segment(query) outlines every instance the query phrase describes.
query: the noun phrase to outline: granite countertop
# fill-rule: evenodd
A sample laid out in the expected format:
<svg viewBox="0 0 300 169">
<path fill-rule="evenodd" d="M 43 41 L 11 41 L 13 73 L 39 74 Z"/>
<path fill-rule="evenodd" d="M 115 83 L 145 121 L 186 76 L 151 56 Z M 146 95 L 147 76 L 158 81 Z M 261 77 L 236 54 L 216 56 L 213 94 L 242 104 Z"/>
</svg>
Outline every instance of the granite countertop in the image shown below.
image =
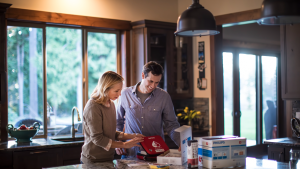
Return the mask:
<svg viewBox="0 0 300 169">
<path fill-rule="evenodd" d="M 264 144 L 273 145 L 291 146 L 296 147 L 300 147 L 300 139 L 287 137 L 285 138 L 272 139 L 264 141 Z"/>
<path fill-rule="evenodd" d="M 71 146 L 78 145 L 82 145 L 84 141 L 83 140 L 79 141 L 65 142 L 53 140 L 50 138 L 44 139 L 46 138 L 41 138 L 37 139 L 33 139 L 32 142 L 24 143 L 17 143 L 17 142 L 13 140 L 6 142 L 4 142 L 0 143 L 0 151 L 6 150 L 7 151 L 25 150 L 28 149 L 40 149 L 58 147 Z M 60 137 L 55 137 L 58 138 Z"/>
<path fill-rule="evenodd" d="M 128 164 L 148 164 L 149 162 L 144 161 L 132 158 L 128 158 L 130 159 L 122 159 L 124 160 L 118 159 L 111 162 L 106 162 L 91 164 L 85 165 L 87 164 L 81 164 L 65 166 L 49 168 L 47 169 L 150 169 L 149 165 L 129 167 Z M 277 161 L 261 159 L 250 158 L 246 158 L 246 166 L 238 167 L 233 168 L 236 169 L 275 169 L 273 168 L 282 169 L 289 169 L 289 163 L 277 162 Z M 170 169 L 188 169 L 187 165 L 186 164 L 182 166 L 178 166 L 172 165 L 170 167 Z M 205 167 L 202 167 L 198 166 L 198 169 L 201 169 Z"/>
</svg>

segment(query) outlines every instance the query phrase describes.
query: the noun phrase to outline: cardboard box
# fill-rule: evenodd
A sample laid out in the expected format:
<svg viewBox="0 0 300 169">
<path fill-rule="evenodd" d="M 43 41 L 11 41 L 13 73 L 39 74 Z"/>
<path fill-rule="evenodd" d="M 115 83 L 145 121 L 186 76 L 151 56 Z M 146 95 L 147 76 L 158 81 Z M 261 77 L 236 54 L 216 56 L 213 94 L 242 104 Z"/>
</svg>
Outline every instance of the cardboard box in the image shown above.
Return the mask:
<svg viewBox="0 0 300 169">
<path fill-rule="evenodd" d="M 182 165 L 185 163 L 187 163 L 187 141 L 192 139 L 192 131 L 191 126 L 183 125 L 175 130 L 175 131 L 180 133 L 181 148 L 181 152 L 178 152 L 178 149 L 170 149 L 170 153 L 165 155 L 166 156 L 158 156 L 157 159 L 157 163 L 165 164 L 166 163 L 177 165 Z"/>
<path fill-rule="evenodd" d="M 207 168 L 223 168 L 227 167 L 244 166 L 245 164 L 247 153 L 246 142 L 246 138 L 238 137 L 236 138 L 208 138 L 202 139 L 203 153 L 203 166 Z"/>
<path fill-rule="evenodd" d="M 198 166 L 203 166 L 203 153 L 202 140 L 206 138 L 235 138 L 239 136 L 222 135 L 219 136 L 210 136 L 198 137 L 194 137 L 193 139 L 198 141 Z"/>
</svg>

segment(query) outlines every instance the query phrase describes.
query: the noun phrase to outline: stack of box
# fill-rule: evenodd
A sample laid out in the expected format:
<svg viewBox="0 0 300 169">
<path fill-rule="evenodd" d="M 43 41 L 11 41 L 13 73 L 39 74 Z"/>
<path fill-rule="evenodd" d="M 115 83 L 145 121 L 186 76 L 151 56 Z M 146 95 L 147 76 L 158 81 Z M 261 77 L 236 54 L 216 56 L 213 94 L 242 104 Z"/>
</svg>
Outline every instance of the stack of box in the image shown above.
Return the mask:
<svg viewBox="0 0 300 169">
<path fill-rule="evenodd" d="M 240 166 L 244 166 L 247 154 L 246 142 L 246 138 L 238 137 L 234 138 L 202 138 L 202 145 L 203 151 L 202 149 L 203 157 L 203 166 L 207 168 L 220 168 L 229 167 Z"/>
<path fill-rule="evenodd" d="M 191 126 L 183 125 L 175 130 L 175 131 L 180 133 L 181 147 L 181 152 L 177 152 L 179 151 L 176 149 L 170 149 L 170 153 L 163 156 L 158 156 L 157 159 L 157 163 L 164 164 L 166 163 L 171 164 L 178 165 L 182 165 L 185 163 L 187 163 L 187 141 L 192 139 L 192 131 Z"/>
<path fill-rule="evenodd" d="M 239 136 L 232 136 L 222 135 L 220 136 L 213 136 L 197 137 L 193 137 L 195 138 L 193 139 L 198 141 L 198 164 L 199 166 L 203 166 L 203 151 L 202 140 L 206 138 L 235 138 Z"/>
</svg>

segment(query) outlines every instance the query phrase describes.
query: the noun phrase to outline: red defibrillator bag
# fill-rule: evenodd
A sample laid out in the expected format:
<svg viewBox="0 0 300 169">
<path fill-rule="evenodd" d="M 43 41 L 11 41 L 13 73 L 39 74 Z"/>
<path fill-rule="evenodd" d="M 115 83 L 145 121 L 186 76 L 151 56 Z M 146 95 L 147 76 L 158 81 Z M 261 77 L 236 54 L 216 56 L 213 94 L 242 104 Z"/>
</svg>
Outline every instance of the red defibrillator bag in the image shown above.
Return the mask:
<svg viewBox="0 0 300 169">
<path fill-rule="evenodd" d="M 161 136 L 157 135 L 155 136 L 144 137 L 144 141 L 140 143 L 142 144 L 141 145 L 145 151 L 146 152 L 143 152 L 137 153 L 137 158 L 142 160 L 151 161 L 156 161 L 158 155 L 162 154 L 167 151 L 169 150 L 169 148 L 164 141 Z"/>
</svg>

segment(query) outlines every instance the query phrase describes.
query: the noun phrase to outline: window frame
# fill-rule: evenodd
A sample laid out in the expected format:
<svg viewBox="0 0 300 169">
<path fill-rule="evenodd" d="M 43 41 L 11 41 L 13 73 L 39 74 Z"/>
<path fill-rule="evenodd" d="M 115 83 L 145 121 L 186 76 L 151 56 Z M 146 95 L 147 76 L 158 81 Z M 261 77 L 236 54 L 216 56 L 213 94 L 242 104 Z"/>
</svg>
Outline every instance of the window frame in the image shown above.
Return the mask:
<svg viewBox="0 0 300 169">
<path fill-rule="evenodd" d="M 280 102 L 281 98 L 281 87 L 280 82 L 281 84 L 280 63 L 281 59 L 280 55 L 280 51 L 269 50 L 255 49 L 248 48 L 230 47 L 224 47 L 222 51 L 222 56 L 224 51 L 225 52 L 232 53 L 233 57 L 233 62 L 234 62 L 235 58 L 239 57 L 239 54 L 251 54 L 256 56 L 256 83 L 256 136 L 256 144 L 255 146 L 263 144 L 263 110 L 262 103 L 263 99 L 262 92 L 262 56 L 272 56 L 277 58 L 277 100 L 276 104 L 277 108 L 276 114 L 277 118 L 277 128 L 283 127 L 279 121 L 281 108 L 282 106 Z M 233 64 L 233 76 L 239 75 L 239 73 L 236 75 L 234 73 L 235 69 Z M 233 77 L 233 84 L 235 78 L 238 78 L 238 82 L 241 79 L 238 77 Z M 240 106 L 240 98 L 238 98 L 239 106 Z M 279 136 L 279 130 L 277 130 L 277 136 Z M 234 132 L 234 127 L 236 126 L 233 126 L 233 135 L 235 135 Z M 235 98 L 233 96 L 233 103 L 235 102 Z M 240 128 L 238 130 L 240 134 Z M 234 89 L 232 90 L 238 90 L 236 89 L 232 88 Z M 234 105 L 233 107 L 233 112 L 234 110 Z M 224 103 L 224 97 L 222 100 L 223 100 Z M 239 122 L 239 127 L 240 127 L 240 123 Z"/>
<path fill-rule="evenodd" d="M 87 37 L 82 39 L 84 39 L 83 43 L 83 50 L 84 48 L 83 55 L 83 61 L 82 66 L 86 66 L 82 69 L 84 69 L 82 73 L 83 82 L 82 87 L 83 85 L 83 107 L 85 107 L 85 105 L 89 99 L 88 92 L 88 52 L 88 34 L 89 32 L 98 33 L 112 33 L 116 34 L 117 48 L 117 54 L 116 58 L 117 68 L 117 72 L 120 73 L 121 71 L 121 60 L 120 37 L 120 32 L 118 31 L 108 30 L 104 30 L 87 28 L 83 30 L 83 35 L 85 35 L 81 37 Z"/>
<path fill-rule="evenodd" d="M 120 30 L 109 30 L 102 28 L 93 27 L 89 27 L 77 25 L 58 24 L 52 23 L 35 23 L 31 22 L 21 21 L 8 20 L 6 27 L 9 26 L 31 27 L 38 28 L 42 28 L 43 32 L 43 111 L 44 115 L 43 120 L 43 125 L 44 135 L 36 135 L 33 139 L 39 138 L 43 138 L 47 139 L 49 137 L 56 137 L 54 136 L 48 136 L 47 119 L 47 61 L 46 38 L 46 27 L 64 28 L 77 29 L 81 29 L 82 33 L 82 66 L 82 101 L 83 101 L 82 105 L 84 110 L 85 104 L 88 100 L 88 58 L 87 44 L 88 38 L 88 32 L 103 33 L 111 33 L 116 34 L 117 52 L 116 60 L 117 66 L 117 73 L 121 74 L 121 64 L 122 66 L 121 59 L 121 42 L 120 37 L 121 33 Z M 13 138 L 9 138 L 7 133 L 8 140 L 16 140 Z"/>
</svg>

